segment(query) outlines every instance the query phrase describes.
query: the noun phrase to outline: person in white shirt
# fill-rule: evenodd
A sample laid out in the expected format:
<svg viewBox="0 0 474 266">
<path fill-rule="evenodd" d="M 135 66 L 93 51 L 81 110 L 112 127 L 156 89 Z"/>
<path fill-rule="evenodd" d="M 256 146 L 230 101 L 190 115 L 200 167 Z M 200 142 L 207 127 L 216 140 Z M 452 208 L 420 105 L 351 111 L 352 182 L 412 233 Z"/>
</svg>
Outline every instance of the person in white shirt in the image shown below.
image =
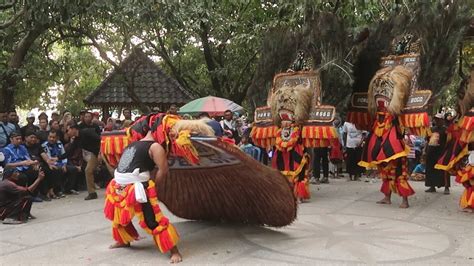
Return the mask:
<svg viewBox="0 0 474 266">
<path fill-rule="evenodd" d="M 362 153 L 362 147 L 361 145 L 363 141 L 363 136 L 362 131 L 357 129 L 353 123 L 345 122 L 343 126 L 343 136 L 344 146 L 347 154 L 346 167 L 350 180 L 358 180 L 363 172 L 363 168 L 358 165 L 358 163 L 361 159 Z"/>
</svg>

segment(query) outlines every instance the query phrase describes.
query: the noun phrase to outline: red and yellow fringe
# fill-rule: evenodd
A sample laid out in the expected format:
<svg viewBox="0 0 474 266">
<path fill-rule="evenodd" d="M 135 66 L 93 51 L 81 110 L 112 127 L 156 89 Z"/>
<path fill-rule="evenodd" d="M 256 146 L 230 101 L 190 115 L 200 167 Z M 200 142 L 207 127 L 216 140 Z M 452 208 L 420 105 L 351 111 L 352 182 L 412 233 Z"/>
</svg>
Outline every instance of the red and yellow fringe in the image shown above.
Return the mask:
<svg viewBox="0 0 474 266">
<path fill-rule="evenodd" d="M 460 140 L 465 143 L 469 143 L 474 142 L 474 117 L 472 116 L 463 116 L 459 122 L 459 124 L 461 128 L 461 135 Z"/>
<path fill-rule="evenodd" d="M 465 187 L 465 189 L 459 201 L 460 207 L 464 209 L 468 208 L 473 209 L 474 209 L 474 167 L 468 164 L 468 165 L 461 169 L 457 171 L 456 178 L 456 182 L 460 183 L 461 184 Z"/>
<path fill-rule="evenodd" d="M 411 134 L 423 137 L 430 136 L 431 134 L 429 117 L 427 113 L 423 112 L 424 113 L 412 113 L 402 114 L 398 117 L 399 119 L 400 124 L 403 129 L 407 129 L 410 133 Z"/>
<path fill-rule="evenodd" d="M 109 165 L 115 168 L 117 166 L 124 149 L 126 147 L 132 142 L 133 142 L 128 132 L 126 134 L 116 135 L 107 135 L 101 137 L 101 147 L 100 149 L 104 159 L 106 160 Z"/>
<path fill-rule="evenodd" d="M 250 136 L 252 139 L 255 145 L 264 148 L 269 148 L 275 145 L 276 133 L 279 129 L 275 126 L 273 125 L 269 126 L 263 127 L 254 126 L 252 129 Z"/>
<path fill-rule="evenodd" d="M 355 111 L 351 111 L 347 113 L 347 117 L 346 121 L 347 121 L 355 125 L 358 129 L 363 130 L 370 131 L 373 124 L 373 120 L 369 113 L 367 111 L 361 112 Z"/>
<path fill-rule="evenodd" d="M 327 147 L 331 145 L 332 140 L 337 139 L 338 135 L 337 130 L 332 126 L 307 125 L 303 127 L 302 132 L 303 145 L 308 148 Z"/>
<path fill-rule="evenodd" d="M 112 221 L 112 231 L 113 237 L 119 244 L 127 244 L 138 238 L 138 234 L 133 225 L 132 220 L 135 216 L 138 217 L 140 226 L 148 233 L 152 235 L 157 246 L 162 253 L 167 252 L 177 244 L 179 240 L 179 236 L 173 225 L 169 223 L 169 220 L 163 215 L 159 206 L 155 185 L 152 180 L 148 180 L 148 187 L 146 190 L 147 197 L 155 215 L 155 219 L 159 225 L 152 229 L 147 226 L 142 209 L 142 204 L 136 201 L 135 196 L 134 185 L 132 184 L 122 187 L 113 180 L 109 184 L 106 190 L 106 198 L 104 210 L 105 217 Z"/>
<path fill-rule="evenodd" d="M 380 191 L 386 195 L 388 195 L 392 192 L 397 194 L 403 197 L 407 197 L 412 195 L 415 193 L 413 189 L 410 185 L 407 180 L 408 175 L 407 166 L 407 162 L 405 157 L 396 160 L 390 161 L 387 165 L 383 166 L 379 165 L 378 168 L 379 175 L 382 179 L 382 185 Z M 397 176 L 396 171 L 397 167 L 399 163 L 401 163 L 402 171 L 401 175 Z"/>
</svg>

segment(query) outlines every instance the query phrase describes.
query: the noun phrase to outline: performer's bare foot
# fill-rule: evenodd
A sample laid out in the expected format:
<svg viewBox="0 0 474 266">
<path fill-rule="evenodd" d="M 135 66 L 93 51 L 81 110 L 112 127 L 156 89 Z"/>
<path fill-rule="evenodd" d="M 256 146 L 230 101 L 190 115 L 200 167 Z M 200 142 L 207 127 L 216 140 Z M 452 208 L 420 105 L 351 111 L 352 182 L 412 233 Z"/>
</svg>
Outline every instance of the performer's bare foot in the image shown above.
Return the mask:
<svg viewBox="0 0 474 266">
<path fill-rule="evenodd" d="M 170 252 L 171 254 L 170 263 L 174 263 L 173 264 L 177 263 L 182 262 L 182 257 L 180 253 L 179 252 L 178 248 L 176 246 L 172 248 Z"/>
<path fill-rule="evenodd" d="M 462 211 L 465 212 L 470 213 L 474 213 L 474 209 L 467 207 L 468 208 L 463 208 Z"/>
<path fill-rule="evenodd" d="M 116 242 L 116 243 L 113 244 L 109 246 L 109 249 L 122 248 L 126 248 L 130 247 L 130 243 L 124 244 Z"/>
<path fill-rule="evenodd" d="M 386 196 L 385 195 L 384 199 L 381 200 L 376 202 L 378 204 L 391 204 L 391 200 L 390 197 Z"/>
</svg>

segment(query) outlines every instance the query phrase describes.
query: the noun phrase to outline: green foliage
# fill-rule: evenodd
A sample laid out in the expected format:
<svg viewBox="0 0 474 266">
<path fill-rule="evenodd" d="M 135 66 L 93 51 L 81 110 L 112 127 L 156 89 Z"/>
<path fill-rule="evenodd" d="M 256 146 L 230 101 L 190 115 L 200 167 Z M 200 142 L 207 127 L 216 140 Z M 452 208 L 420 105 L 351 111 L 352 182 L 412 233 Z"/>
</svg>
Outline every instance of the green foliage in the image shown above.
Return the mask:
<svg viewBox="0 0 474 266">
<path fill-rule="evenodd" d="M 99 0 L 78 0 L 70 1 L 45 0 L 41 1 L 15 1 L 13 6 L 0 10 L 0 98 L 13 88 L 17 105 L 30 108 L 49 104 L 49 88 L 59 88 L 59 108 L 79 110 L 86 94 L 96 87 L 105 76 L 107 67 L 119 68 L 120 64 L 136 45 L 158 60 L 160 65 L 184 87 L 202 96 L 211 94 L 228 98 L 248 106 L 255 107 L 264 104 L 274 74 L 287 68 L 300 48 L 308 51 L 316 67 L 320 67 L 323 89 L 323 101 L 337 106 L 339 110 L 344 108 L 351 90 L 364 90 L 378 65 L 378 58 L 384 54 L 393 36 L 407 29 L 413 29 L 433 40 L 445 35 L 445 40 L 435 43 L 429 41 L 423 45 L 433 54 L 443 51 L 447 52 L 430 64 L 441 67 L 434 71 L 446 73 L 443 77 L 437 77 L 425 84 L 442 93 L 449 82 L 455 66 L 455 48 L 462 34 L 461 28 L 469 11 L 464 0 L 457 1 L 445 12 L 440 1 L 345 0 L 259 1 L 255 0 L 237 1 L 226 0 L 218 1 Z M 357 39 L 367 30 L 371 34 L 364 43 Z M 472 54 L 464 53 L 472 61 Z M 95 59 L 98 53 L 102 60 Z"/>
</svg>

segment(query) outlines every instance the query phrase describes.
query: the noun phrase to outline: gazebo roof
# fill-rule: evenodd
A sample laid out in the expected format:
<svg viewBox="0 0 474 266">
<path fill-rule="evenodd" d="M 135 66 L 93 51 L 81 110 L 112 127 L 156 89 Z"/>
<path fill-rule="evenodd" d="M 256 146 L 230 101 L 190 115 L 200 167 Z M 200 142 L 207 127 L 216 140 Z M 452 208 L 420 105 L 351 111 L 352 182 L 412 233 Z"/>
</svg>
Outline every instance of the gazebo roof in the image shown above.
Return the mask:
<svg viewBox="0 0 474 266">
<path fill-rule="evenodd" d="M 134 92 L 143 104 L 150 106 L 154 106 L 176 104 L 181 105 L 186 103 L 195 98 L 195 95 L 181 87 L 178 82 L 164 73 L 162 69 L 149 58 L 139 49 L 134 49 L 132 53 L 119 65 L 129 80 L 133 81 Z M 107 76 L 97 88 L 88 95 L 84 101 L 88 106 L 138 106 L 140 103 L 133 102 L 127 90 L 127 86 L 126 81 L 120 71 L 115 70 Z"/>
</svg>

